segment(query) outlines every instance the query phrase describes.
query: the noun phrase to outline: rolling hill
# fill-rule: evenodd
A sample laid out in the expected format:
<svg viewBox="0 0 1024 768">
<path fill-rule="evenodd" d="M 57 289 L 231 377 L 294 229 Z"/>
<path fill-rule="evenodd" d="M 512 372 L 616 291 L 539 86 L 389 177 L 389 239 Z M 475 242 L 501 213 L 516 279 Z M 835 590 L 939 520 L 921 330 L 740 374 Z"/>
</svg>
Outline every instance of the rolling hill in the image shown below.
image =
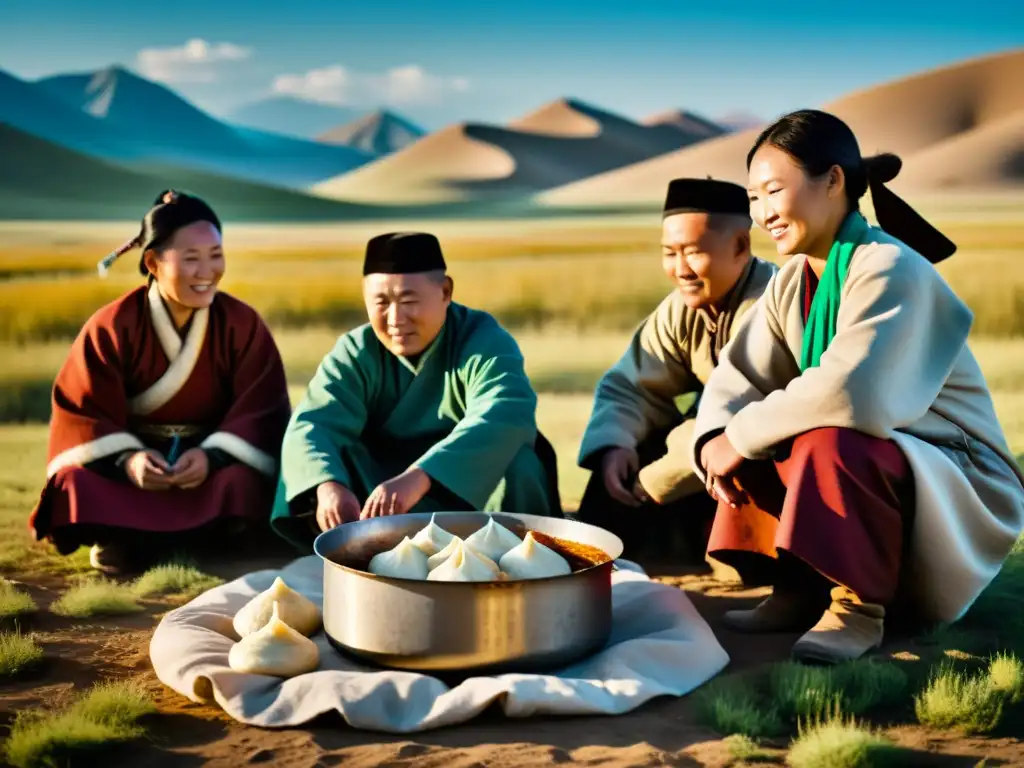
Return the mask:
<svg viewBox="0 0 1024 768">
<path fill-rule="evenodd" d="M 845 119 L 856 133 L 864 155 L 893 150 L 903 158 L 908 175 L 893 182 L 894 189 L 911 184 L 911 168 L 918 187 L 949 175 L 940 167 L 928 171 L 929 156 L 937 163 L 948 162 L 952 155 L 940 151 L 940 145 L 963 140 L 967 145 L 988 150 L 986 136 L 1000 135 L 997 152 L 993 143 L 992 153 L 1011 159 L 1002 163 L 993 160 L 992 168 L 998 167 L 998 176 L 974 174 L 972 186 L 1000 186 L 1024 184 L 1019 162 L 1012 162 L 1012 155 L 1024 152 L 1024 133 L 1013 134 L 1012 128 L 999 129 L 996 125 L 1024 109 L 1024 49 L 961 62 L 856 92 L 821 107 Z M 755 128 L 713 139 L 639 163 L 541 193 L 535 200 L 545 206 L 566 207 L 653 206 L 661 203 L 668 180 L 682 175 L 711 176 L 746 183 L 745 156 L 760 130 Z"/>
<path fill-rule="evenodd" d="M 168 186 L 186 189 L 205 198 L 226 221 L 337 220 L 374 215 L 371 209 L 318 198 L 292 190 L 270 187 L 196 171 L 169 168 L 149 173 L 126 168 L 76 152 L 5 124 L 0 124 L 0 144 L 5 150 L 0 156 L 0 219 L 117 219 L 140 220 L 157 193 Z"/>
<path fill-rule="evenodd" d="M 356 148 L 377 155 L 386 155 L 400 150 L 420 139 L 426 132 L 421 128 L 401 116 L 386 110 L 379 110 L 349 123 L 327 131 L 317 137 L 318 141 L 329 144 L 339 144 Z"/>
<path fill-rule="evenodd" d="M 645 125 L 652 126 L 663 125 L 672 126 L 683 133 L 694 141 L 704 140 L 725 134 L 730 130 L 695 113 L 684 110 L 675 109 L 651 115 L 640 122 Z"/>
<path fill-rule="evenodd" d="M 339 199 L 387 204 L 424 204 L 464 200 L 489 200 L 527 194 L 580 179 L 676 149 L 690 142 L 672 125 L 644 126 L 575 100 L 562 99 L 549 104 L 503 127 L 476 123 L 460 123 L 426 136 L 403 150 L 311 188 L 316 194 Z"/>
<path fill-rule="evenodd" d="M 53 116 L 53 123 L 42 132 L 23 121 L 9 121 L 15 126 L 45 138 L 104 159 L 183 166 L 258 182 L 300 188 L 369 162 L 375 155 L 350 147 L 331 146 L 250 129 L 231 126 L 211 117 L 163 86 L 137 76 L 118 66 L 92 73 L 58 75 L 22 85 L 36 88 L 52 102 L 60 102 L 69 109 Z M 95 123 L 91 131 L 99 134 L 102 140 L 85 144 L 68 138 L 61 116 L 76 114 L 75 125 L 84 118 Z M 9 109 L 20 110 L 18 104 L 0 106 L 0 116 Z"/>
<path fill-rule="evenodd" d="M 1024 175 L 1024 108 L 1006 117 L 991 120 L 976 128 L 959 133 L 944 141 L 938 142 L 911 156 L 899 176 L 890 184 L 895 191 L 908 190 L 994 189 L 1021 185 Z"/>
</svg>

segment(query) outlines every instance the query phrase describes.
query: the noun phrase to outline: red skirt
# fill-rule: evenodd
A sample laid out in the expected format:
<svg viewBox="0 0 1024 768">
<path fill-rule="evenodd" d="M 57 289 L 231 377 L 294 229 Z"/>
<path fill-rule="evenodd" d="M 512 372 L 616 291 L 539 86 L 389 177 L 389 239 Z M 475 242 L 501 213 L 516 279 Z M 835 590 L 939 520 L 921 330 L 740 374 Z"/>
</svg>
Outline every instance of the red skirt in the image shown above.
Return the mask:
<svg viewBox="0 0 1024 768">
<path fill-rule="evenodd" d="M 50 479 L 29 521 L 37 541 L 48 537 L 62 553 L 72 552 L 83 544 L 91 544 L 96 532 L 111 529 L 155 533 L 178 533 L 197 530 L 223 518 L 264 522 L 269 519 L 274 490 L 272 480 L 245 464 L 237 463 L 212 472 L 201 486 L 191 489 L 174 488 L 163 491 L 143 490 L 124 479 L 112 479 L 80 467 L 69 467 L 59 471 Z"/>
<path fill-rule="evenodd" d="M 834 584 L 845 586 L 867 602 L 886 604 L 894 597 L 898 583 L 907 528 L 913 509 L 913 483 L 909 464 L 897 444 L 845 428 L 822 428 L 807 432 L 778 447 L 774 461 L 745 461 L 736 477 L 748 500 L 737 509 L 719 502 L 709 539 L 708 554 L 735 567 L 744 575 L 744 568 L 764 572 L 764 565 L 777 562 L 781 550 L 801 560 Z"/>
</svg>

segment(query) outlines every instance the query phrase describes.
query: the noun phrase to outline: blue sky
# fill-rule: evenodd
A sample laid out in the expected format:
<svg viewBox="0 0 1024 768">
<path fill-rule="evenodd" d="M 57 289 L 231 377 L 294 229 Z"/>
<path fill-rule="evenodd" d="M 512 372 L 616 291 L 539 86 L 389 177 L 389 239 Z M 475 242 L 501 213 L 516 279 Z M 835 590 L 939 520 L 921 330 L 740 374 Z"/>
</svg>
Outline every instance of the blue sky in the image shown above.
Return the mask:
<svg viewBox="0 0 1024 768">
<path fill-rule="evenodd" d="M 1024 2 L 930 0 L 915 11 L 910 3 L 891 0 L 752 2 L 695 2 L 656 0 L 526 0 L 497 4 L 451 0 L 390 1 L 286 0 L 263 4 L 253 0 L 176 0 L 172 4 L 138 0 L 1 0 L 0 5 L 0 68 L 29 79 L 60 72 L 91 70 L 117 62 L 163 82 L 217 115 L 277 89 L 365 108 L 383 102 L 433 125 L 459 119 L 506 121 L 556 97 L 572 96 L 636 118 L 675 106 L 711 115 L 744 110 L 768 118 L 795 107 L 821 105 L 850 91 L 932 67 L 1024 45 Z"/>
</svg>

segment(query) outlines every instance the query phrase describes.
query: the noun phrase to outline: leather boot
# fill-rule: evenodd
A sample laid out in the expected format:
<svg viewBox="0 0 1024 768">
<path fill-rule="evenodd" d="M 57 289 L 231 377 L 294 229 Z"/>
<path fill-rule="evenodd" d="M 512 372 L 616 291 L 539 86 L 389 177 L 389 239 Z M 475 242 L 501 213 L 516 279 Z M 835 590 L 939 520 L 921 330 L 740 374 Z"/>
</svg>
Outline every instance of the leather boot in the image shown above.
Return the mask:
<svg viewBox="0 0 1024 768">
<path fill-rule="evenodd" d="M 864 602 L 855 593 L 844 587 L 835 587 L 831 592 L 832 601 L 830 607 L 821 617 L 817 624 L 801 637 L 793 647 L 792 654 L 795 659 L 835 664 L 856 659 L 881 645 L 883 638 L 883 627 L 885 610 L 882 605 Z"/>
</svg>

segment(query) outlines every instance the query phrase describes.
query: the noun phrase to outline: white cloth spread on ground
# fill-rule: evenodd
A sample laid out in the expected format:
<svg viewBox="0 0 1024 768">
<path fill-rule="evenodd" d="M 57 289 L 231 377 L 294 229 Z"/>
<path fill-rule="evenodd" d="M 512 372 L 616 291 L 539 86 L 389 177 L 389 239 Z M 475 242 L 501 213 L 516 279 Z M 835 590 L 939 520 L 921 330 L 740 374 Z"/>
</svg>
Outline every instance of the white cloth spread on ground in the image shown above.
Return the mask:
<svg viewBox="0 0 1024 768">
<path fill-rule="evenodd" d="M 497 699 L 506 716 L 623 714 L 660 695 L 684 695 L 718 674 L 730 659 L 684 591 L 652 581 L 636 565 L 622 560 L 612 577 L 613 633 L 603 650 L 555 674 L 506 674 L 468 678 L 453 688 L 426 674 L 372 669 L 342 656 L 330 646 L 321 628 L 313 637 L 321 653 L 319 669 L 290 679 L 234 672 L 228 665 L 228 651 L 237 639 L 231 624 L 234 614 L 255 595 L 268 588 L 279 574 L 290 587 L 322 606 L 323 564 L 318 555 L 298 559 L 280 571 L 258 571 L 213 589 L 165 615 L 152 636 L 150 653 L 155 673 L 162 682 L 193 701 L 220 705 L 235 720 L 260 727 L 295 727 L 333 709 L 355 728 L 396 733 L 421 731 L 472 720 Z"/>
</svg>

